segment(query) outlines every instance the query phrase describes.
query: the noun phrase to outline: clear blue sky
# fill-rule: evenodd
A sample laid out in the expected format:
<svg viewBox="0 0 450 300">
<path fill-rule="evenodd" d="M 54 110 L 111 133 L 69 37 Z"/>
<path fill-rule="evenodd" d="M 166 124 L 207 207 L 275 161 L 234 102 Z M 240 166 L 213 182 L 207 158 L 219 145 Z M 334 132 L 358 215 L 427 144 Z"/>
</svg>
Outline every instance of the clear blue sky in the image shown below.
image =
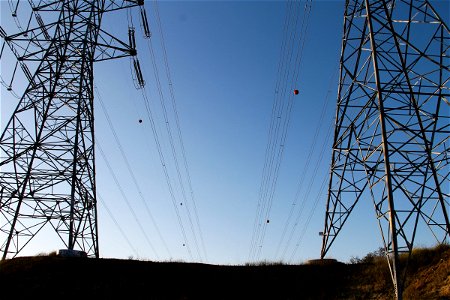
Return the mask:
<svg viewBox="0 0 450 300">
<path fill-rule="evenodd" d="M 219 264 L 242 264 L 248 260 L 270 122 L 282 42 L 286 3 L 281 1 L 159 1 L 159 10 L 187 162 L 206 254 L 200 251 L 204 262 Z M 149 208 L 163 238 L 163 242 L 148 215 L 115 140 L 101 105 L 96 98 L 96 138 L 128 199 L 123 199 L 100 152 L 96 153 L 97 190 L 101 197 L 98 208 L 100 253 L 102 257 L 126 258 L 130 256 L 153 260 L 199 261 L 190 224 L 198 230 L 192 203 L 183 201 L 172 153 L 149 50 L 149 41 L 142 38 L 138 17 L 133 20 L 137 28 L 138 55 L 147 84 L 146 89 L 151 105 L 169 179 L 174 189 L 176 206 L 186 233 L 187 242 L 182 234 L 147 115 L 141 90 L 134 89 L 129 58 L 96 64 L 95 76 L 97 91 L 106 107 L 118 137 Z M 328 177 L 331 154 L 331 140 L 325 138 L 334 116 L 338 81 L 337 70 L 341 43 L 344 1 L 314 1 L 310 17 L 301 64 L 293 66 L 300 72 L 295 86 L 301 91 L 295 98 L 288 133 L 266 234 L 258 260 L 280 260 L 296 262 L 319 257 L 325 210 L 326 191 L 320 192 L 320 184 Z M 355 255 L 362 256 L 382 245 L 371 202 L 361 202 L 328 255 L 344 261 Z M 173 137 L 177 136 L 170 94 L 154 7 L 150 2 L 146 6 L 152 32 L 152 42 Z M 32 254 L 61 248 L 51 231 L 33 241 L 23 254 Z M 124 15 L 114 18 L 108 15 L 105 19 L 105 30 L 126 38 L 127 24 Z M 287 228 L 287 236 L 295 228 L 291 244 L 279 243 L 289 213 L 295 201 L 294 220 L 300 207 L 305 205 L 296 228 L 292 221 Z M 2 130 L 15 101 L 2 86 Z M 101 202 L 105 203 L 133 246 L 132 250 Z M 154 248 L 148 244 L 126 202 L 130 204 Z M 317 143 L 308 170 L 303 169 L 314 139 Z M 178 155 L 182 179 L 186 180 L 183 159 Z M 304 177 L 299 199 L 295 200 L 296 190 Z M 175 141 L 176 154 L 181 155 L 180 144 Z M 310 213 L 312 217 L 309 226 L 304 227 Z M 200 232 L 196 231 L 197 239 L 201 249 Z M 324 156 L 319 155 L 324 144 L 326 148 Z M 5 6 L 2 1 L 2 24 Z M 321 119 L 320 133 L 315 135 Z M 320 117 L 325 103 L 324 118 Z M 307 195 L 307 188 L 311 183 L 311 191 Z M 314 201 L 320 199 L 314 211 Z M 187 208 L 193 217 L 188 219 Z M 190 190 L 185 182 L 187 195 Z"/>
</svg>

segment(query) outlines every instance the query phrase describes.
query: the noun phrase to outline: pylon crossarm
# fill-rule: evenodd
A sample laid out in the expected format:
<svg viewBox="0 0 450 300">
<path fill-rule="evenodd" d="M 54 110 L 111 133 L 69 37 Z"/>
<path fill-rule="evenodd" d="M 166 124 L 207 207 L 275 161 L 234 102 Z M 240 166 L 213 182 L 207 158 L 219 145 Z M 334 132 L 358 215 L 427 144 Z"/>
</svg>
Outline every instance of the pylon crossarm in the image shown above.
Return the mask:
<svg viewBox="0 0 450 300">
<path fill-rule="evenodd" d="M 97 207 L 95 179 L 93 67 L 95 61 L 135 55 L 135 43 L 124 43 L 101 28 L 103 12 L 143 5 L 143 1 L 73 1 L 40 2 L 40 6 L 34 10 L 60 16 L 56 20 L 45 23 L 43 18 L 35 14 L 38 25 L 21 31 L 29 35 L 23 39 L 20 34 L 7 36 L 2 28 L 2 34 L 15 55 L 22 63 L 38 61 L 35 72 L 28 71 L 29 84 L 0 137 L 1 170 L 0 175 L 0 238 L 2 258 L 16 256 L 45 227 L 53 228 L 59 238 L 68 249 L 85 251 L 89 256 L 98 257 Z M 55 8 L 59 8 L 56 12 L 50 12 Z"/>
</svg>

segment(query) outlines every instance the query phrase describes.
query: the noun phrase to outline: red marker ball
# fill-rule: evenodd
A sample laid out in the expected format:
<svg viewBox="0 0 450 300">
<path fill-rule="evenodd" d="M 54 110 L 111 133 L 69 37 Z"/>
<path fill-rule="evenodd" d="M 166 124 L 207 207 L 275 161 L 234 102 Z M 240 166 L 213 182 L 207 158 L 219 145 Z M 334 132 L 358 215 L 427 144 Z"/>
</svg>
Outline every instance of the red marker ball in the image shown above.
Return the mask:
<svg viewBox="0 0 450 300">
<path fill-rule="evenodd" d="M 298 95 L 299 94 L 299 90 L 295 89 L 294 92 L 295 95 Z"/>
</svg>

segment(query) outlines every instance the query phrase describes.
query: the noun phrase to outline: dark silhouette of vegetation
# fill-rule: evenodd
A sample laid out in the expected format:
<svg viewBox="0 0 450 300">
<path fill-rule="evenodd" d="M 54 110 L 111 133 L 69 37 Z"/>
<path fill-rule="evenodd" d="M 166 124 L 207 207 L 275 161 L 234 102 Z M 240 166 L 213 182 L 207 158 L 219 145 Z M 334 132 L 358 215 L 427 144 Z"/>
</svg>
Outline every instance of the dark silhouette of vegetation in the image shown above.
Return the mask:
<svg viewBox="0 0 450 300">
<path fill-rule="evenodd" d="M 441 244 L 433 248 L 417 248 L 413 250 L 409 259 L 407 254 L 400 254 L 400 272 L 403 274 L 406 268 L 406 274 L 403 295 L 405 299 L 450 299 L 450 245 L 446 244 Z M 353 280 L 355 281 L 354 292 L 355 299 L 385 299 L 394 297 L 393 288 L 384 248 L 381 248 L 369 253 L 362 258 L 354 257 L 350 258 L 350 263 L 360 267 L 360 270 L 354 274 Z"/>
<path fill-rule="evenodd" d="M 385 259 L 385 251 L 383 247 L 381 247 L 376 250 L 372 252 L 370 252 L 365 256 L 362 258 L 357 257 L 353 257 L 350 259 L 350 263 L 355 264 L 361 264 L 373 263 L 379 260 L 384 259 Z"/>
<path fill-rule="evenodd" d="M 53 253 L 31 257 L 22 257 L 0 262 L 0 283 L 3 288 L 1 299 L 64 299 L 68 298 L 109 299 L 263 299 L 285 300 L 290 299 L 392 299 L 393 295 L 392 283 L 384 254 L 379 250 L 367 254 L 363 259 L 355 258 L 348 264 L 340 263 L 330 259 L 326 261 L 313 260 L 303 265 L 287 265 L 280 262 L 265 262 L 240 266 L 224 266 L 177 262 L 159 262 L 111 259 L 95 259 L 59 257 Z M 404 299 L 450 299 L 450 248 L 447 244 L 430 249 L 417 249 L 413 251 L 408 268 L 408 275 L 404 292 Z M 401 256 L 402 266 L 406 261 L 406 257 Z"/>
</svg>

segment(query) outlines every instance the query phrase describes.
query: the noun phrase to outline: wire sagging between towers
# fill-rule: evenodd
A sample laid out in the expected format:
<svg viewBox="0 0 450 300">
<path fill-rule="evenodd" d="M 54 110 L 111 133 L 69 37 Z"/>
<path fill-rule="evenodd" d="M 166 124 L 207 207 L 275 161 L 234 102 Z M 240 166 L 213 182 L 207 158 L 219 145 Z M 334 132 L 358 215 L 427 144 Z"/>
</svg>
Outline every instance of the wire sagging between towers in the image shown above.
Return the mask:
<svg viewBox="0 0 450 300">
<path fill-rule="evenodd" d="M 304 7 L 301 11 L 301 1 L 288 1 L 286 4 L 286 10 L 285 21 L 283 29 L 283 36 L 274 95 L 274 101 L 272 109 L 270 125 L 268 135 L 268 142 L 266 148 L 264 164 L 258 196 L 258 200 L 252 234 L 248 259 L 252 261 L 258 260 L 262 250 L 275 192 L 281 163 L 287 140 L 287 136 L 293 107 L 293 91 L 298 81 L 302 55 L 307 36 L 309 22 L 312 5 L 312 0 L 304 2 Z"/>
</svg>

